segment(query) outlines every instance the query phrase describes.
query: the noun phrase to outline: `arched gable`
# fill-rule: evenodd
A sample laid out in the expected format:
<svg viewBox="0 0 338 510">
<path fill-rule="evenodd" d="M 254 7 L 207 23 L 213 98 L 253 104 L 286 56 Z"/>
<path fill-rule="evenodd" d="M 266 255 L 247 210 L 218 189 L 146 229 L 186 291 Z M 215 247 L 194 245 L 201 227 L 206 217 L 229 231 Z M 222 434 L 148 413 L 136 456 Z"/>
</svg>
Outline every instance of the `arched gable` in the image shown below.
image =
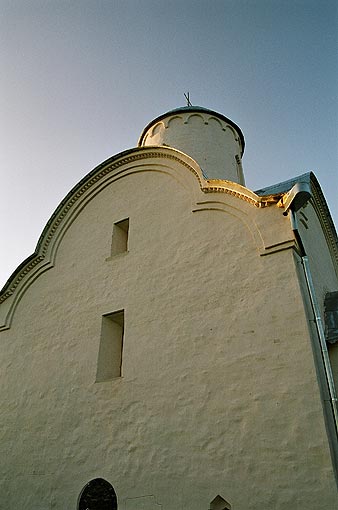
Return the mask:
<svg viewBox="0 0 338 510">
<path fill-rule="evenodd" d="M 192 203 L 197 203 L 199 194 L 213 193 L 217 200 L 222 202 L 224 207 L 225 195 L 234 196 L 256 207 L 263 207 L 276 202 L 269 197 L 260 197 L 245 187 L 229 181 L 211 181 L 205 180 L 200 167 L 192 158 L 178 150 L 165 147 L 142 147 L 123 152 L 107 160 L 98 166 L 78 183 L 63 200 L 57 208 L 46 225 L 39 239 L 35 252 L 22 263 L 9 279 L 0 294 L 0 330 L 7 329 L 10 325 L 16 305 L 30 285 L 43 273 L 53 267 L 59 244 L 70 226 L 81 211 L 98 193 L 113 182 L 135 173 L 152 171 L 166 173 L 178 181 L 191 193 Z M 245 215 L 246 217 L 244 222 L 254 234 L 255 243 L 261 244 L 260 233 L 248 213 L 243 212 L 239 206 L 237 215 L 242 222 Z M 194 177 L 195 186 L 192 185 L 191 176 Z"/>
</svg>

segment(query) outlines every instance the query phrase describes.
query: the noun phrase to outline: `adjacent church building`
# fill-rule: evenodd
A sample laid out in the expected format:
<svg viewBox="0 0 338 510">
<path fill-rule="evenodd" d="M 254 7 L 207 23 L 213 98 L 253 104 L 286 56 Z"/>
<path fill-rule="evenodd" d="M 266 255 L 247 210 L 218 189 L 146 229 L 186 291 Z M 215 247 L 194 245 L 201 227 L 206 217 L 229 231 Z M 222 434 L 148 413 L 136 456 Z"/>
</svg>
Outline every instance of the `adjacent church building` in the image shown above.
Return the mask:
<svg viewBox="0 0 338 510">
<path fill-rule="evenodd" d="M 223 115 L 203 107 L 189 106 L 172 110 L 151 121 L 142 132 L 137 147 L 110 157 L 81 180 L 60 203 L 42 233 L 34 253 L 17 268 L 0 293 L 1 391 L 0 422 L 1 442 L 0 507 L 9 510 L 330 510 L 338 508 L 337 480 L 338 476 L 338 254 L 337 235 L 317 179 L 311 172 L 254 192 L 245 186 L 242 159 L 245 141 L 239 126 Z"/>
</svg>

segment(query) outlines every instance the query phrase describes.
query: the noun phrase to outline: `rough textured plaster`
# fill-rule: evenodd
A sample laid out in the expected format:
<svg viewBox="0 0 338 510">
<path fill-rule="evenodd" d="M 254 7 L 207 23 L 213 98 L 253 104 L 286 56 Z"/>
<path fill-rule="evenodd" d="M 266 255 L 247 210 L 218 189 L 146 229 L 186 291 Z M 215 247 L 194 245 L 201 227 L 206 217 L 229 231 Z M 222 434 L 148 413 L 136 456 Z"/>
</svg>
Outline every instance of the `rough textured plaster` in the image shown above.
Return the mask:
<svg viewBox="0 0 338 510">
<path fill-rule="evenodd" d="M 235 510 L 332 509 L 338 504 L 309 335 L 291 249 L 261 258 L 249 229 L 238 217 L 210 210 L 193 214 L 191 196 L 180 183 L 162 173 L 137 173 L 113 183 L 91 200 L 68 228 L 57 251 L 54 268 L 38 277 L 18 302 L 11 329 L 2 332 L 1 384 L 6 399 L 1 407 L 2 434 L 0 464 L 3 503 L 8 510 L 46 508 L 75 509 L 78 496 L 86 481 L 101 476 L 113 484 L 120 502 L 150 494 L 167 510 L 205 510 L 216 493 L 224 494 Z M 125 340 L 123 358 L 123 378 L 105 383 L 95 383 L 102 314 L 125 309 Z M 124 217 L 130 217 L 129 252 L 108 261 L 113 223 Z M 261 232 L 284 229 L 284 219 L 265 209 L 254 209 Z M 245 208 L 251 205 L 226 195 L 224 201 Z"/>
</svg>

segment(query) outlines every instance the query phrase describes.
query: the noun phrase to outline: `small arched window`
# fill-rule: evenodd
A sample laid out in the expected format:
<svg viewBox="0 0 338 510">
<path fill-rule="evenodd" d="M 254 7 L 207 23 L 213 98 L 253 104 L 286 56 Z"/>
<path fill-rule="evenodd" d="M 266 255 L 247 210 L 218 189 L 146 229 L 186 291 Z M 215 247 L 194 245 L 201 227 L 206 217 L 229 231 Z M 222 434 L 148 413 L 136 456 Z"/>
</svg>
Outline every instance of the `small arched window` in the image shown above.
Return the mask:
<svg viewBox="0 0 338 510">
<path fill-rule="evenodd" d="M 80 494 L 78 506 L 78 510 L 117 510 L 117 497 L 115 491 L 113 487 L 110 483 L 105 480 L 101 478 L 96 478 L 87 483 Z"/>
</svg>

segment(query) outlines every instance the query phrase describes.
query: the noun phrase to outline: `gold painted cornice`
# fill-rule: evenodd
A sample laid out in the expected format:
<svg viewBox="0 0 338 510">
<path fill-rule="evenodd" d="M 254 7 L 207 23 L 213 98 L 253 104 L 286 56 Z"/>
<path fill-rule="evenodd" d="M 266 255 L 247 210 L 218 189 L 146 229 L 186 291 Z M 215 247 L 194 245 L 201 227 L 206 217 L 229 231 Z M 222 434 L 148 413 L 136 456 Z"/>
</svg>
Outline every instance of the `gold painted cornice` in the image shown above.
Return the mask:
<svg viewBox="0 0 338 510">
<path fill-rule="evenodd" d="M 138 171 L 160 171 L 152 160 L 165 160 L 175 162 L 187 169 L 196 179 L 202 193 L 229 194 L 258 208 L 262 208 L 277 204 L 284 193 L 279 193 L 261 196 L 239 184 L 224 180 L 205 180 L 200 166 L 190 157 L 177 149 L 156 146 L 154 147 L 138 147 L 118 154 L 100 164 L 77 184 L 67 195 L 57 208 L 46 225 L 39 239 L 34 253 L 29 257 L 16 269 L 0 292 L 0 304 L 5 302 L 19 290 L 19 296 L 15 298 L 14 303 L 18 300 L 24 290 L 43 272 L 53 267 L 55 255 L 59 241 L 68 227 L 88 202 L 107 185 L 119 179 Z M 322 223 L 326 237 L 337 257 L 337 246 L 334 241 L 332 231 L 332 226 L 327 218 L 324 199 L 317 181 L 314 183 L 314 191 L 313 202 Z M 145 163 L 139 164 L 145 160 L 149 161 L 149 168 Z M 15 304 L 11 303 L 9 310 L 15 308 Z M 0 325 L 0 330 L 9 327 Z M 14 313 L 5 311 L 7 316 Z M 166 165 L 167 170 L 171 169 L 170 165 Z"/>
<path fill-rule="evenodd" d="M 224 193 L 232 195 L 253 205 L 260 208 L 265 207 L 278 203 L 280 198 L 280 194 L 265 196 L 261 196 L 257 195 L 252 191 L 245 187 L 237 183 L 231 181 L 223 180 L 206 180 L 204 186 L 201 186 L 202 191 L 205 193 Z"/>
<path fill-rule="evenodd" d="M 75 206 L 82 197 L 107 176 L 111 173 L 116 178 L 122 177 L 123 167 L 128 167 L 132 164 L 145 159 L 165 159 L 177 162 L 191 172 L 197 179 L 200 189 L 205 193 L 227 193 L 252 204 L 257 207 L 263 207 L 276 203 L 277 199 L 273 197 L 260 197 L 245 187 L 233 182 L 222 180 L 205 180 L 202 176 L 202 171 L 196 162 L 191 158 L 178 150 L 165 147 L 141 147 L 120 153 L 99 165 L 75 186 L 60 204 L 49 220 L 40 237 L 34 254 L 21 264 L 9 279 L 0 293 L 0 304 L 13 294 L 20 283 L 34 268 L 45 260 L 49 246 L 57 231 L 62 224 L 66 216 L 71 213 Z"/>
</svg>

